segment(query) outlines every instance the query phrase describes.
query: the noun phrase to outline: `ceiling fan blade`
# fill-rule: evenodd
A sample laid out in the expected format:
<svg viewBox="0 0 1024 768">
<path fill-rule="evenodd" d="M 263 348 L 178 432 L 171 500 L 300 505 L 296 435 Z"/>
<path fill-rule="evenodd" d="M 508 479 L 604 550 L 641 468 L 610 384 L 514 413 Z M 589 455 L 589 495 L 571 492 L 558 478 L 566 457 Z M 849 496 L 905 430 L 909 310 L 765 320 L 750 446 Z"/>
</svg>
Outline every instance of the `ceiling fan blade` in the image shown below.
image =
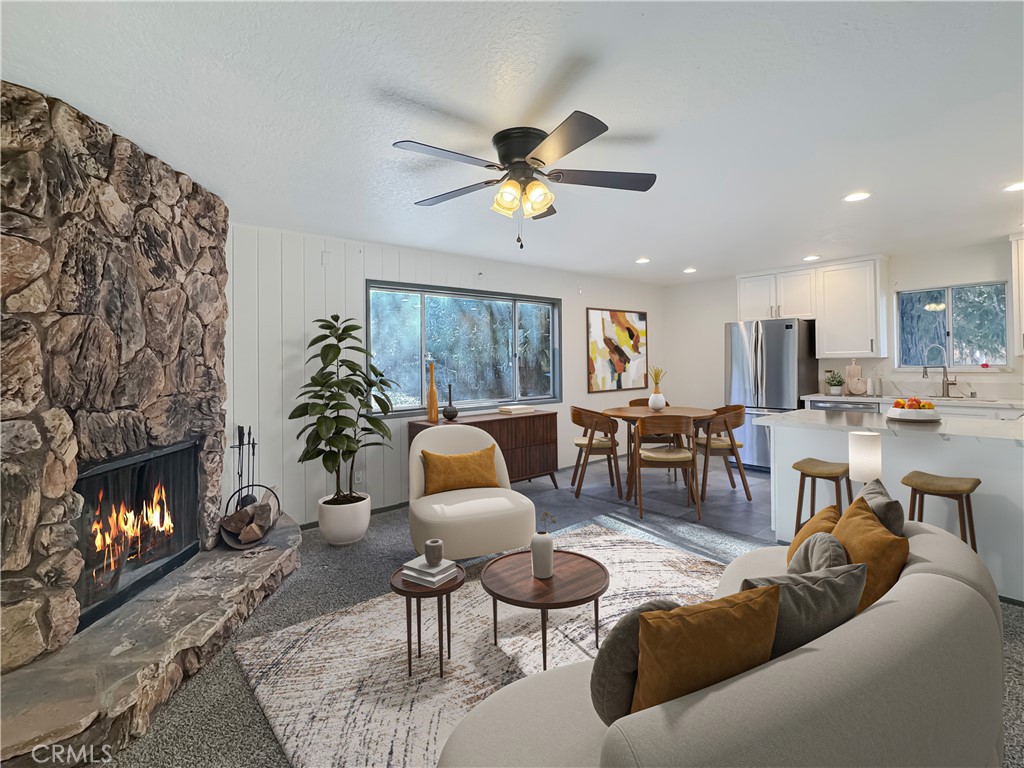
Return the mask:
<svg viewBox="0 0 1024 768">
<path fill-rule="evenodd" d="M 499 183 L 502 179 L 491 179 L 454 190 L 443 194 L 416 202 L 415 205 L 420 206 L 431 206 L 457 198 Z"/>
<path fill-rule="evenodd" d="M 655 174 L 604 171 L 554 169 L 545 175 L 550 180 L 557 183 L 581 185 L 643 192 L 649 190 L 654 184 L 657 178 Z"/>
<path fill-rule="evenodd" d="M 598 119 L 584 112 L 575 111 L 549 134 L 529 155 L 528 160 L 542 167 L 555 162 L 608 130 L 608 126 Z"/>
<path fill-rule="evenodd" d="M 394 142 L 393 146 L 397 148 L 420 153 L 444 159 L 456 161 L 494 170 L 503 170 L 497 162 L 489 161 L 448 150 L 408 140 Z"/>
<path fill-rule="evenodd" d="M 546 218 L 554 215 L 558 212 L 556 210 L 552 205 L 544 211 L 532 217 L 534 221 Z"/>
</svg>

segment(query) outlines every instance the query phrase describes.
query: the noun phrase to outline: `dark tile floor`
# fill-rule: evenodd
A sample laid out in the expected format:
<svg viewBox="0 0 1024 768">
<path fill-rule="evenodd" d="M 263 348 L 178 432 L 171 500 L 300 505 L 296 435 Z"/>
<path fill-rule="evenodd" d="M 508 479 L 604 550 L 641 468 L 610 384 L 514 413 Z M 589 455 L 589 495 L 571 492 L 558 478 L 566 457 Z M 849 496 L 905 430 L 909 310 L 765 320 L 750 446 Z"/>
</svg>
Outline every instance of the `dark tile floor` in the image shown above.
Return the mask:
<svg viewBox="0 0 1024 768">
<path fill-rule="evenodd" d="M 738 474 L 733 470 L 737 485 L 735 490 L 731 488 L 721 459 L 712 460 L 708 478 L 707 498 L 702 504 L 701 524 L 717 529 L 760 539 L 773 544 L 777 541 L 771 526 L 770 476 L 768 472 L 746 470 L 753 501 L 746 500 Z M 617 512 L 626 516 L 638 514 L 634 502 L 618 498 L 617 490 L 610 485 L 607 466 L 604 460 L 595 460 L 588 466 L 580 498 L 576 499 L 571 484 L 572 468 L 560 470 L 556 475 L 560 487 L 555 491 L 547 477 L 515 484 L 514 488 L 532 498 L 539 512 L 551 511 L 558 520 L 555 529 L 591 518 L 598 514 Z M 646 468 L 643 472 L 643 495 L 645 519 L 649 515 L 663 516 L 698 523 L 695 505 L 685 506 L 686 492 L 682 479 L 674 481 L 671 472 Z M 621 461 L 620 469 L 625 492 L 625 460 Z"/>
</svg>

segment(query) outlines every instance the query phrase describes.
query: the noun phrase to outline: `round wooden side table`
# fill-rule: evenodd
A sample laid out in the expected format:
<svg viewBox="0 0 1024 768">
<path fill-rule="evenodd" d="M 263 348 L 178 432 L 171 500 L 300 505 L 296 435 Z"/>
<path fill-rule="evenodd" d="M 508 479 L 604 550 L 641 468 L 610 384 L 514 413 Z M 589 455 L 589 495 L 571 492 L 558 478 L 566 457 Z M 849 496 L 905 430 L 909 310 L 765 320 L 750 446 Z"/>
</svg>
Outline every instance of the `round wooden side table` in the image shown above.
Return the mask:
<svg viewBox="0 0 1024 768">
<path fill-rule="evenodd" d="M 599 645 L 599 598 L 609 587 L 609 575 L 606 567 L 593 558 L 574 552 L 555 550 L 552 578 L 539 579 L 532 576 L 532 555 L 530 551 L 515 552 L 498 557 L 486 564 L 481 574 L 481 584 L 486 592 L 492 596 L 494 642 L 497 646 L 497 601 L 513 605 L 541 610 L 543 669 L 547 670 L 547 626 L 548 610 L 594 603 L 595 643 Z"/>
<path fill-rule="evenodd" d="M 407 629 L 407 659 L 409 676 L 412 677 L 412 599 L 416 599 L 417 629 L 417 657 L 422 657 L 422 634 L 421 599 L 436 597 L 438 610 L 439 670 L 442 679 L 444 671 L 445 613 L 447 616 L 448 659 L 451 659 L 451 594 L 465 583 L 466 573 L 462 566 L 456 565 L 456 571 L 452 578 L 436 587 L 425 586 L 406 580 L 402 574 L 402 568 L 397 569 L 391 576 L 390 583 L 393 592 L 405 597 Z"/>
</svg>

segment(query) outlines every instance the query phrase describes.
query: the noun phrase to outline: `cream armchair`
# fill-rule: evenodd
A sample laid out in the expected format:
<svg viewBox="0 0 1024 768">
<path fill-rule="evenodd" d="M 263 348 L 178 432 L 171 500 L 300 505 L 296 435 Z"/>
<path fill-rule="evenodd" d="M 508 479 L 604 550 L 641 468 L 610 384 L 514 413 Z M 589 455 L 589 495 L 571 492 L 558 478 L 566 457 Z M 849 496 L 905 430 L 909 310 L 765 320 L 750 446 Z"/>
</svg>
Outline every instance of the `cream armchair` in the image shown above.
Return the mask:
<svg viewBox="0 0 1024 768">
<path fill-rule="evenodd" d="M 445 558 L 464 559 L 528 546 L 535 529 L 535 507 L 528 498 L 511 489 L 508 473 L 500 448 L 489 434 L 478 428 L 466 425 L 449 424 L 426 429 L 415 437 L 410 448 L 409 465 L 409 521 L 411 538 L 416 552 L 423 554 L 425 540 L 436 538 L 443 539 Z M 500 487 L 455 490 L 424 496 L 424 467 L 421 453 L 424 449 L 434 453 L 447 454 L 461 454 L 484 449 L 495 444 L 495 470 Z"/>
</svg>

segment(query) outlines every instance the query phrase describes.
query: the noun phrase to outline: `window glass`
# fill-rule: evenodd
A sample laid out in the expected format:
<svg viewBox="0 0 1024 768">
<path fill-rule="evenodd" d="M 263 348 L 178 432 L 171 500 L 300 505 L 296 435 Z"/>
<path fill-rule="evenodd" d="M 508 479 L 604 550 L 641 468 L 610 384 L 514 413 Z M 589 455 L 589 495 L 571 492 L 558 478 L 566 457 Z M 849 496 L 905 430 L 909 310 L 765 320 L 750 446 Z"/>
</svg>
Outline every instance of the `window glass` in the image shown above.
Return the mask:
<svg viewBox="0 0 1024 768">
<path fill-rule="evenodd" d="M 421 388 L 423 379 L 420 362 L 421 350 L 421 297 L 419 293 L 376 290 L 370 290 L 370 327 L 368 335 L 374 357 L 372 362 L 397 384 L 389 393 L 395 408 L 419 407 L 422 402 Z"/>
<path fill-rule="evenodd" d="M 1007 364 L 1006 347 L 1006 283 L 955 287 L 951 289 L 952 299 L 952 364 L 958 366 L 987 365 L 1003 365 Z"/>
<path fill-rule="evenodd" d="M 900 359 L 903 366 L 919 366 L 927 364 L 943 364 L 946 346 L 946 289 L 906 292 L 899 293 L 900 339 Z"/>
<path fill-rule="evenodd" d="M 990 283 L 897 293 L 899 329 L 899 366 L 943 365 L 963 367 L 1002 365 L 1007 364 L 1006 345 L 1006 283 Z"/>
<path fill-rule="evenodd" d="M 519 394 L 520 398 L 551 397 L 553 390 L 551 359 L 552 355 L 551 334 L 553 310 L 550 304 L 519 302 L 517 324 L 517 362 L 519 381 Z"/>
<path fill-rule="evenodd" d="M 426 295 L 426 346 L 428 357 L 435 362 L 435 382 L 440 395 L 447 392 L 447 384 L 452 384 L 454 401 L 511 400 L 513 391 L 512 302 L 445 295 Z"/>
</svg>

